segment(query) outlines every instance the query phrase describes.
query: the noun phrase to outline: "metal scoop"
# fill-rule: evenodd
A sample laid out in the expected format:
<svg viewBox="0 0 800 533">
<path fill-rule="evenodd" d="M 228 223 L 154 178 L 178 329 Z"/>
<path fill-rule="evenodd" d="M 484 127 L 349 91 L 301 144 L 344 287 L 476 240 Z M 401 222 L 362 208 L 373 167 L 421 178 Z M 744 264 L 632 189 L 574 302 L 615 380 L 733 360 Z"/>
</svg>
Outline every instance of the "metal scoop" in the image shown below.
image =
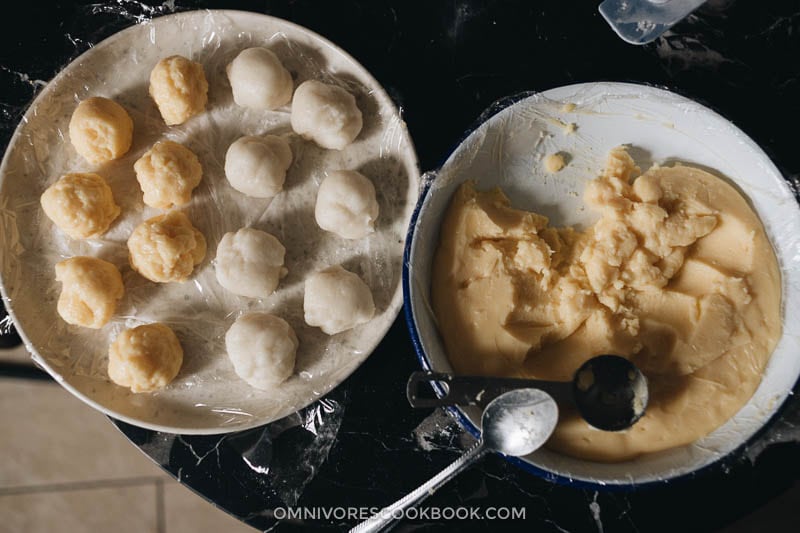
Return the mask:
<svg viewBox="0 0 800 533">
<path fill-rule="evenodd" d="M 469 467 L 488 452 L 493 451 L 512 456 L 522 456 L 533 452 L 545 443 L 555 428 L 558 417 L 558 408 L 554 400 L 546 393 L 537 389 L 517 389 L 502 394 L 489 403 L 483 413 L 481 421 L 482 432 L 480 441 L 438 474 L 409 494 L 351 529 L 350 533 L 359 533 L 379 531 L 386 527 L 396 518 L 402 516 L 403 511 L 418 504 L 459 473 Z"/>
<path fill-rule="evenodd" d="M 504 392 L 521 388 L 535 388 L 545 391 L 560 405 L 576 407 L 583 418 L 593 427 L 608 431 L 616 431 L 628 428 L 643 416 L 649 399 L 646 379 L 634 364 L 622 357 L 614 355 L 600 355 L 590 359 L 576 371 L 571 382 L 561 382 L 527 379 L 486 377 L 482 376 L 460 376 L 446 373 L 416 372 L 410 376 L 407 386 L 407 397 L 412 407 L 431 407 L 457 405 L 484 405 Z M 425 383 L 430 383 L 444 392 L 440 399 L 421 396 L 420 386 Z"/>
</svg>

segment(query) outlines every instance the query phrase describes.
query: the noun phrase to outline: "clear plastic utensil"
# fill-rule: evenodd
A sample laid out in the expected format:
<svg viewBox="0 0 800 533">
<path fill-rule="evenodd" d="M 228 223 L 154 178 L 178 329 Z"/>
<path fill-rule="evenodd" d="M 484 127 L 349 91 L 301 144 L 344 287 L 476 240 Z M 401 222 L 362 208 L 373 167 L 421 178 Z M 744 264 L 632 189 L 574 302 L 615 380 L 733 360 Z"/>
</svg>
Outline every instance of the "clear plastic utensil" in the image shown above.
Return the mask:
<svg viewBox="0 0 800 533">
<path fill-rule="evenodd" d="M 651 42 L 656 39 L 675 24 L 687 16 L 707 0 L 604 0 L 599 7 L 599 11 L 609 24 L 620 37 L 628 43 L 640 45 Z"/>
<path fill-rule="evenodd" d="M 544 444 L 552 433 L 558 420 L 558 407 L 550 395 L 538 389 L 517 389 L 502 394 L 489 403 L 483 413 L 481 420 L 481 440 L 438 474 L 412 492 L 351 529 L 349 533 L 360 533 L 380 531 L 388 526 L 406 510 L 418 504 L 459 473 L 469 467 L 488 452 L 493 451 L 510 456 L 523 456 L 533 452 Z"/>
</svg>

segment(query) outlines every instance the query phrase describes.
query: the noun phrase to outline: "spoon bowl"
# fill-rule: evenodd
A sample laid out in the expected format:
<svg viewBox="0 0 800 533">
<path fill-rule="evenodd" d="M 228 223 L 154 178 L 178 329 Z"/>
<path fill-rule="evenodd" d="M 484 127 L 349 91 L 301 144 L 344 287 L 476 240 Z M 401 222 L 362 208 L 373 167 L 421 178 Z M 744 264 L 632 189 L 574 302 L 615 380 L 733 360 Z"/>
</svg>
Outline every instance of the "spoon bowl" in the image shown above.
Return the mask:
<svg viewBox="0 0 800 533">
<path fill-rule="evenodd" d="M 544 444 L 553 431 L 558 420 L 558 407 L 552 397 L 539 389 L 516 389 L 501 395 L 488 404 L 482 416 L 482 441 L 485 448 L 510 456 L 523 456 L 533 452 Z"/>
</svg>

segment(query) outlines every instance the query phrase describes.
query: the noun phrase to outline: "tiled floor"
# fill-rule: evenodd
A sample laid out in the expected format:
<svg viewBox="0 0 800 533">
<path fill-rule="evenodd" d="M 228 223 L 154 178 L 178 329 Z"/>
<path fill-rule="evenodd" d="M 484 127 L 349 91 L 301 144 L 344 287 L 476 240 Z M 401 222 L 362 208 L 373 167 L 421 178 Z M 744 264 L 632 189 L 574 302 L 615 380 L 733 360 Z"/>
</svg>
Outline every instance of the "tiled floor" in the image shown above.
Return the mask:
<svg viewBox="0 0 800 533">
<path fill-rule="evenodd" d="M 153 533 L 211 532 L 242 533 L 255 531 L 212 505 L 176 482 L 130 443 L 104 416 L 85 405 L 52 381 L 0 378 L 0 448 L 3 458 L 0 465 L 0 533 L 78 532 Z M 29 362 L 25 353 L 19 350 L 0 350 L 0 361 Z"/>
</svg>

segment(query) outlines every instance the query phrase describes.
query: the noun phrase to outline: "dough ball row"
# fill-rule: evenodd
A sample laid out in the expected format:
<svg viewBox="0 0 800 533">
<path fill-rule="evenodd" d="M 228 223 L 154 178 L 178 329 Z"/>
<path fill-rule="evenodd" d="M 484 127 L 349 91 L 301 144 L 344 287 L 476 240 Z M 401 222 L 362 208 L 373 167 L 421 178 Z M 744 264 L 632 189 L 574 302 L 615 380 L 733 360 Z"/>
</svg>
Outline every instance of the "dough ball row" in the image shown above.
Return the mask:
<svg viewBox="0 0 800 533">
<path fill-rule="evenodd" d="M 251 48 L 242 51 L 228 66 L 227 72 L 235 104 L 261 110 L 271 110 L 291 102 L 291 125 L 296 133 L 326 149 L 341 150 L 356 139 L 363 126 L 363 118 L 354 96 L 343 88 L 315 80 L 308 80 L 300 84 L 294 92 L 292 77 L 274 53 L 265 48 Z M 102 97 L 91 97 L 79 103 L 69 122 L 70 140 L 77 152 L 91 164 L 100 164 L 120 158 L 128 152 L 132 144 L 133 122 L 126 110 L 115 101 Z M 182 124 L 205 110 L 208 100 L 208 83 L 201 64 L 177 55 L 161 59 L 150 73 L 149 93 L 165 122 L 169 126 Z"/>
<path fill-rule="evenodd" d="M 252 48 L 241 51 L 226 69 L 235 103 L 241 106 L 262 110 L 272 110 L 291 102 L 291 124 L 294 131 L 303 137 L 313 141 L 323 148 L 341 150 L 356 139 L 363 126 L 363 118 L 353 95 L 343 88 L 313 80 L 306 81 L 299 85 L 292 96 L 293 83 L 291 75 L 272 51 L 262 48 Z"/>
<path fill-rule="evenodd" d="M 299 342 L 294 331 L 288 323 L 280 317 L 266 313 L 257 312 L 244 315 L 237 319 L 227 332 L 225 338 L 226 350 L 238 376 L 255 388 L 267 390 L 283 382 L 294 373 L 296 354 Z M 326 334 L 333 335 L 370 321 L 376 312 L 370 288 L 357 275 L 337 265 L 311 275 L 305 282 L 304 301 L 305 320 L 308 325 L 320 327 Z"/>
<path fill-rule="evenodd" d="M 206 255 L 206 239 L 183 212 L 172 209 L 187 205 L 204 172 L 198 158 L 190 149 L 174 141 L 158 141 L 133 164 L 145 205 L 168 212 L 140 223 L 127 240 L 131 268 L 149 280 L 157 283 L 186 282 Z M 312 80 L 301 83 L 293 93 L 293 79 L 275 54 L 263 48 L 244 49 L 226 68 L 236 105 L 267 111 L 291 103 L 291 124 L 296 133 L 326 149 L 341 150 L 356 139 L 364 123 L 354 97 L 344 89 Z M 238 318 L 225 335 L 226 349 L 237 375 L 255 388 L 268 389 L 292 376 L 299 339 L 284 319 L 265 313 L 250 313 Z M 150 323 L 120 332 L 109 348 L 109 378 L 137 393 L 161 389 L 173 380 L 182 365 L 183 351 L 175 333 L 164 324 Z M 285 248 L 275 236 L 249 227 L 224 235 L 217 248 L 215 273 L 220 286 L 239 296 L 264 299 L 274 292 L 287 271 L 284 265 Z M 55 279 L 63 284 L 56 309 L 68 324 L 98 329 L 108 323 L 125 291 L 119 268 L 98 258 L 78 256 L 57 263 Z M 97 173 L 73 173 L 62 176 L 42 194 L 41 205 L 46 215 L 63 233 L 76 240 L 104 235 L 121 211 L 106 180 Z M 357 275 L 336 265 L 307 277 L 303 304 L 306 323 L 332 335 L 366 323 L 374 316 L 375 308 L 370 289 Z M 353 170 L 330 170 L 319 188 L 314 214 L 319 227 L 347 239 L 360 239 L 373 232 L 378 209 L 374 186 L 368 178 Z M 281 192 L 293 155 L 287 139 L 273 135 L 241 137 L 226 150 L 225 177 L 233 188 L 247 196 L 270 199 Z M 119 159 L 131 149 L 134 124 L 124 107 L 107 98 L 91 97 L 79 103 L 69 123 L 70 140 L 77 153 L 93 165 Z M 160 60 L 151 72 L 149 92 L 167 126 L 181 124 L 204 111 L 208 101 L 208 83 L 201 65 L 178 55 Z"/>
</svg>

